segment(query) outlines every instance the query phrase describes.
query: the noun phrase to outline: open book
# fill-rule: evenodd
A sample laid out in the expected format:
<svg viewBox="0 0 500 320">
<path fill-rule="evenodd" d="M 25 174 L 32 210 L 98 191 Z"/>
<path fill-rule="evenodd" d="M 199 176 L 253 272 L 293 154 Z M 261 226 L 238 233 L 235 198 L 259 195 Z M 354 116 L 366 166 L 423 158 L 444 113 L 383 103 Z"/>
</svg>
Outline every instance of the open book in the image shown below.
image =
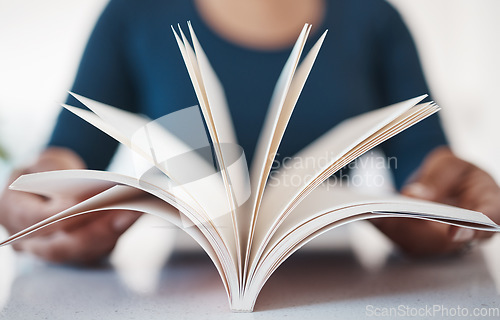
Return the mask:
<svg viewBox="0 0 500 320">
<path fill-rule="evenodd" d="M 192 46 L 179 26 L 179 34 L 172 28 L 200 105 L 181 110 L 154 121 L 72 94 L 91 111 L 65 105 L 64 107 L 125 145 L 136 155 L 136 177 L 109 172 L 86 170 L 53 171 L 22 176 L 11 185 L 11 189 L 40 194 L 49 197 L 70 195 L 100 188 L 104 191 L 12 236 L 0 245 L 9 244 L 53 223 L 82 214 L 119 209 L 132 210 L 156 215 L 178 226 L 196 240 L 212 260 L 221 276 L 232 311 L 252 311 L 260 290 L 271 275 L 287 258 L 307 242 L 326 231 L 349 222 L 365 219 L 392 217 L 404 217 L 430 220 L 479 230 L 500 231 L 500 227 L 481 213 L 395 195 L 380 197 L 361 195 L 344 189 L 332 190 L 324 182 L 337 171 L 370 149 L 438 111 L 439 107 L 431 102 L 418 104 L 425 95 L 370 112 L 342 122 L 294 156 L 287 166 L 271 171 L 273 161 L 296 103 L 325 37 L 326 31 L 299 64 L 300 58 L 311 27 L 306 23 L 296 42 L 277 82 L 250 171 L 243 150 L 238 145 L 223 90 L 190 24 L 188 23 Z M 321 162 L 308 166 L 300 161 L 320 158 Z M 299 183 L 286 183 L 288 176 Z"/>
</svg>

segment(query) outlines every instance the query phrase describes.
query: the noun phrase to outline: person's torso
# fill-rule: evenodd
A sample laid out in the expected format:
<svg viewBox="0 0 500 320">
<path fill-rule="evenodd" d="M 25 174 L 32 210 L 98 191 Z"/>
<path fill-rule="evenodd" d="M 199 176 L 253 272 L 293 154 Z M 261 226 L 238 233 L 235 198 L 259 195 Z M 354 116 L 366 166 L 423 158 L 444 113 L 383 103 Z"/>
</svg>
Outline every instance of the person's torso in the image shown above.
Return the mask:
<svg viewBox="0 0 500 320">
<path fill-rule="evenodd" d="M 200 17 L 191 1 L 168 1 L 150 0 L 143 3 L 144 9 L 136 13 L 128 28 L 129 35 L 127 44 L 134 80 L 137 87 L 138 107 L 140 112 L 152 118 L 157 118 L 177 110 L 198 104 L 196 96 L 171 29 L 171 25 L 186 26 L 186 21 L 191 21 L 196 34 L 224 88 L 239 143 L 244 149 L 248 160 L 252 159 L 254 150 L 267 110 L 276 81 L 291 51 L 291 47 L 283 50 L 263 51 L 240 47 L 225 40 L 213 32 Z M 306 54 L 325 29 L 330 30 L 295 108 L 278 152 L 280 157 L 291 156 L 344 119 L 380 106 L 383 102 L 377 89 L 374 73 L 377 46 L 368 26 L 371 22 L 366 10 L 360 10 L 349 1 L 327 1 L 327 11 L 322 25 L 314 26 L 303 54 Z"/>
</svg>

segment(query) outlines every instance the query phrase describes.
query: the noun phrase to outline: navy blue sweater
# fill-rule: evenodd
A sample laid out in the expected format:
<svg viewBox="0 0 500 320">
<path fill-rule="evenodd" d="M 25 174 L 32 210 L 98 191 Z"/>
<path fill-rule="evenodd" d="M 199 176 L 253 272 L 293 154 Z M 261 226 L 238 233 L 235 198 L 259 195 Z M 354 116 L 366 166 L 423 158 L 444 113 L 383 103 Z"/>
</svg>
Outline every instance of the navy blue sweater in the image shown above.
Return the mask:
<svg viewBox="0 0 500 320">
<path fill-rule="evenodd" d="M 86 47 L 72 91 L 96 100 L 131 111 L 145 114 L 154 119 L 176 110 L 197 104 L 197 100 L 170 26 L 190 20 L 202 45 L 225 89 L 239 143 L 243 148 L 250 163 L 276 80 L 292 48 L 268 51 L 241 47 L 222 38 L 211 30 L 199 15 L 192 0 L 111 0 L 98 21 Z M 330 30 L 295 109 L 278 152 L 281 158 L 292 155 L 345 118 L 429 92 L 412 38 L 397 12 L 383 0 L 327 0 L 327 11 L 321 25 L 314 26 L 305 49 L 306 53 L 326 28 Z M 116 149 L 116 142 L 67 111 L 61 111 L 49 145 L 69 147 L 81 155 L 90 169 L 105 169 Z M 417 167 L 430 150 L 446 142 L 437 116 L 433 116 L 381 145 L 387 156 L 397 157 L 397 168 L 392 168 L 398 188 Z M 68 98 L 68 104 L 79 105 L 74 99 Z"/>
</svg>

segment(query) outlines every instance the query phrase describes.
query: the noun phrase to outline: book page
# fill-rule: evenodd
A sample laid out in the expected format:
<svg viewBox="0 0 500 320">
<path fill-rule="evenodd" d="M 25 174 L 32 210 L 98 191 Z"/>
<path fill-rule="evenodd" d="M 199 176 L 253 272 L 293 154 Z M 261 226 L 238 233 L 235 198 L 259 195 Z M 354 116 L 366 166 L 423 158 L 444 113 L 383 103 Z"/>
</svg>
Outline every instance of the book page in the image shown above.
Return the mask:
<svg viewBox="0 0 500 320">
<path fill-rule="evenodd" d="M 143 192 L 134 188 L 124 189 L 119 191 L 113 187 L 112 187 L 94 196 L 81 202 L 61 212 L 57 213 L 46 219 L 23 230 L 13 235 L 6 240 L 0 243 L 0 246 L 6 245 L 12 242 L 59 221 L 78 215 L 82 212 L 94 210 L 95 208 L 99 208 L 135 197 L 144 193 Z"/>
<path fill-rule="evenodd" d="M 256 219 L 269 170 L 265 171 L 273 162 L 269 159 L 271 154 L 275 154 L 271 149 L 273 137 L 276 136 L 280 141 L 284 132 L 276 132 L 277 124 L 281 118 L 287 123 L 295 105 L 290 103 L 288 105 L 289 111 L 283 112 L 289 116 L 282 116 L 284 106 L 289 89 L 308 35 L 312 26 L 306 23 L 298 37 L 275 85 L 268 110 L 256 146 L 255 155 L 250 169 L 251 195 L 251 203 L 249 209 L 250 217 L 248 235 L 245 257 L 244 275 L 245 275 L 253 236 Z"/>
<path fill-rule="evenodd" d="M 143 157 L 171 177 L 175 179 L 174 175 L 181 175 L 188 170 L 177 170 L 177 172 L 168 172 L 164 166 L 166 161 L 182 154 L 186 154 L 198 149 L 210 146 L 209 140 L 205 132 L 202 118 L 197 106 L 182 109 L 153 120 L 92 100 L 76 94 L 70 93 L 93 112 L 89 112 L 82 109 L 63 105 L 70 111 L 98 128 Z M 195 157 L 196 153 L 192 153 L 189 164 L 200 166 L 210 174 L 216 172 L 208 157 Z"/>
<path fill-rule="evenodd" d="M 336 171 L 371 148 L 436 111 L 438 107 L 431 103 L 423 104 L 413 108 L 416 103 L 426 96 L 422 96 L 364 114 L 345 121 L 331 130 L 293 157 L 287 166 L 277 171 L 270 182 L 263 199 L 261 217 L 257 221 L 256 229 L 259 233 L 256 237 L 259 244 L 253 251 L 256 256 L 260 255 L 264 246 L 287 214 L 316 187 Z M 291 178 L 298 179 L 300 183 L 292 183 L 286 180 Z M 313 165 L 309 165 L 309 160 L 313 160 Z"/>
<path fill-rule="evenodd" d="M 76 192 L 88 190 L 99 190 L 104 187 L 111 186 L 118 184 L 126 185 L 143 191 L 153 195 L 172 205 L 186 216 L 184 227 L 198 226 L 207 232 L 204 233 L 217 240 L 217 246 L 226 248 L 228 252 L 234 254 L 234 245 L 227 245 L 224 239 L 226 230 L 230 222 L 230 218 L 227 214 L 214 219 L 206 217 L 198 212 L 199 208 L 191 206 L 193 203 L 183 201 L 178 195 L 175 188 L 166 180 L 164 175 L 159 172 L 156 174 L 151 174 L 147 180 L 139 180 L 133 177 L 111 172 L 88 170 L 62 170 L 37 173 L 22 176 L 13 183 L 10 188 L 14 190 L 44 195 L 50 197 L 62 197 L 73 196 L 72 192 Z"/>
<path fill-rule="evenodd" d="M 229 171 L 228 169 L 233 147 L 237 145 L 237 141 L 223 89 L 202 48 L 190 23 L 188 22 L 189 29 L 194 49 L 194 53 L 179 26 L 182 42 L 174 30 L 173 30 L 195 89 L 213 145 L 216 158 L 219 166 L 226 197 L 226 203 L 230 210 L 233 224 L 234 241 L 237 252 L 236 262 L 240 270 L 242 265 L 242 245 L 245 241 L 241 239 L 247 233 L 241 233 L 243 222 L 238 221 L 242 219 L 241 207 L 250 196 L 250 184 L 247 166 L 238 166 Z"/>
<path fill-rule="evenodd" d="M 486 216 L 479 212 L 438 203 L 408 197 L 395 193 L 384 195 L 376 195 L 360 193 L 352 189 L 340 187 L 332 187 L 327 184 L 323 184 L 317 188 L 296 207 L 284 221 L 273 236 L 273 241 L 269 243 L 271 247 L 278 242 L 284 236 L 292 230 L 329 212 L 349 207 L 357 207 L 362 206 L 364 211 L 359 212 L 361 213 L 372 212 L 381 214 L 388 213 L 392 214 L 397 213 L 414 216 L 416 215 L 434 218 L 443 220 L 447 219 L 459 222 L 475 223 L 484 227 L 489 230 L 492 228 L 498 228 L 494 222 Z"/>
<path fill-rule="evenodd" d="M 227 229 L 227 222 L 220 219 L 212 220 L 206 220 L 188 205 L 177 198 L 168 190 L 169 184 L 164 185 L 164 189 L 158 187 L 157 183 L 165 183 L 159 176 L 156 181 L 140 181 L 132 177 L 111 172 L 87 170 L 64 170 L 37 173 L 21 176 L 11 185 L 11 189 L 50 196 L 66 196 L 75 190 L 91 190 L 97 187 L 112 186 L 102 192 L 74 206 L 52 216 L 12 236 L 8 239 L 0 243 L 0 245 L 6 245 L 54 223 L 80 214 L 84 212 L 99 211 L 103 210 L 111 205 L 123 207 L 123 203 L 132 199 L 149 194 L 160 200 L 163 206 L 174 209 L 178 212 L 180 222 L 175 224 L 184 229 L 192 230 L 197 229 L 210 245 L 211 249 L 206 251 L 215 251 L 219 261 L 224 267 L 224 272 L 233 293 L 238 292 L 239 275 L 233 257 L 235 253 L 234 245 L 227 246 L 220 233 Z M 142 202 L 141 212 L 148 212 L 148 205 Z M 71 187 L 72 191 L 66 190 L 67 186 Z M 159 203 L 156 199 L 153 203 Z"/>
<path fill-rule="evenodd" d="M 190 206 L 190 203 L 184 201 L 173 192 L 170 181 L 166 180 L 164 175 L 151 175 L 151 179 L 147 180 L 139 180 L 133 177 L 112 172 L 92 170 L 61 170 L 36 173 L 21 176 L 11 184 L 10 189 L 13 190 L 32 193 L 42 195 L 49 197 L 72 197 L 82 191 L 86 193 L 93 191 L 106 189 L 115 185 L 122 184 L 151 194 L 174 206 L 180 211 L 184 212 L 191 219 L 198 224 L 208 225 L 210 221 L 197 213 L 198 208 Z"/>
<path fill-rule="evenodd" d="M 262 265 L 275 266 L 283 261 L 288 252 L 297 250 L 301 246 L 324 232 L 337 227 L 354 221 L 378 218 L 414 218 L 452 225 L 459 227 L 492 232 L 500 232 L 500 226 L 496 225 L 488 218 L 480 213 L 472 211 L 463 211 L 457 208 L 446 208 L 440 207 L 440 204 L 427 204 L 412 202 L 405 202 L 401 203 L 388 200 L 379 199 L 372 202 L 366 203 L 350 204 L 336 210 L 326 211 L 289 232 L 282 235 L 281 240 L 272 239 L 273 246 L 270 245 L 262 257 Z M 261 272 L 258 267 L 256 273 Z"/>
<path fill-rule="evenodd" d="M 200 72 L 201 79 L 197 79 L 202 82 L 202 87 L 205 89 L 207 101 L 207 107 L 210 112 L 209 118 L 211 121 L 217 136 L 218 143 L 226 143 L 237 144 L 237 141 L 225 95 L 223 87 L 211 65 L 201 45 L 198 40 L 190 22 L 188 22 L 188 25 Z"/>
<path fill-rule="evenodd" d="M 13 236 L 0 244 L 0 246 L 6 245 L 38 230 L 59 221 L 80 215 L 115 210 L 123 210 L 141 212 L 154 215 L 166 220 L 171 223 L 180 228 L 191 236 L 207 253 L 215 265 L 222 279 L 227 292 L 229 293 L 229 287 L 227 279 L 218 256 L 206 238 L 198 228 L 185 228 L 179 214 L 179 211 L 162 200 L 146 193 L 138 189 L 123 185 L 115 185 L 91 198 L 57 214 L 24 231 Z M 54 193 L 59 195 L 68 193 L 61 189 Z M 87 180 L 87 184 L 92 184 L 91 180 Z M 59 187 L 63 187 L 62 183 Z"/>
<path fill-rule="evenodd" d="M 378 195 L 372 195 L 362 194 L 348 188 L 330 187 L 323 185 L 316 189 L 296 207 L 280 226 L 266 247 L 254 271 L 251 275 L 251 283 L 247 289 L 255 295 L 255 290 L 259 290 L 267 279 L 285 259 L 310 240 L 331 229 L 353 221 L 376 218 L 392 217 L 415 218 L 433 221 L 463 227 L 494 232 L 500 232 L 500 226 L 496 225 L 493 221 L 481 213 L 451 206 L 407 197 L 398 194 Z"/>
<path fill-rule="evenodd" d="M 77 96 L 86 105 L 91 109 L 96 111 L 98 115 L 82 109 L 65 106 L 72 112 L 121 142 L 126 144 L 148 161 L 137 173 L 138 180 L 149 180 L 159 178 L 163 188 L 168 188 L 177 197 L 188 203 L 208 220 L 220 219 L 222 215 L 230 215 L 231 211 L 228 205 L 225 190 L 221 173 L 217 171 L 211 162 L 211 148 L 204 129 L 203 121 L 197 107 L 186 108 L 150 122 L 146 122 L 139 116 Z M 231 172 L 242 172 L 241 168 L 247 166 L 242 150 L 233 148 L 227 154 L 233 156 L 229 160 L 227 170 Z M 122 128 L 125 132 L 119 131 L 99 117 L 104 113 L 116 123 L 122 123 Z M 232 230 L 227 228 L 221 233 L 225 240 L 234 243 Z M 166 175 L 156 173 L 152 174 L 154 166 Z M 136 158 L 136 170 L 140 167 Z M 238 181 L 249 181 L 243 177 Z M 237 194 L 241 198 L 246 195 Z M 182 125 L 182 129 L 176 128 Z"/>
<path fill-rule="evenodd" d="M 207 57 L 198 40 L 190 22 L 188 22 L 188 25 L 201 76 L 201 81 L 205 89 L 208 102 L 205 117 L 212 141 L 214 145 L 214 149 L 217 160 L 220 167 L 223 180 L 226 191 L 227 199 L 232 215 L 235 238 L 235 242 L 237 247 L 237 263 L 240 270 L 242 270 L 242 254 L 243 248 L 241 244 L 245 242 L 242 238 L 244 234 L 241 225 L 245 223 L 241 221 L 244 217 L 241 211 L 241 206 L 250 196 L 250 184 L 247 166 L 241 167 L 242 171 L 227 171 L 228 163 L 231 156 L 227 149 L 223 145 L 237 145 L 236 137 L 223 89 Z M 238 202 L 238 199 L 244 199 L 244 202 Z"/>
<path fill-rule="evenodd" d="M 241 265 L 241 247 L 238 233 L 236 211 L 240 203 L 244 203 L 250 196 L 250 188 L 246 160 L 241 148 L 237 148 L 222 88 L 218 81 L 191 28 L 190 30 L 196 50 L 196 55 L 186 40 L 181 46 L 180 38 L 176 35 L 185 62 L 202 106 L 203 117 L 192 117 L 192 127 L 185 136 L 192 143 L 188 144 L 180 140 L 164 127 L 162 118 L 152 121 L 138 116 L 74 94 L 73 95 L 94 112 L 68 106 L 64 107 L 100 129 L 128 147 L 152 165 L 138 161 L 135 167 L 140 169 L 137 175 L 140 180 L 161 176 L 154 172 L 156 168 L 165 174 L 165 181 L 171 184 L 171 192 L 181 202 L 187 204 L 203 217 L 196 220 L 208 221 L 215 228 L 214 220 L 221 221 L 229 219 L 218 232 L 223 240 L 225 247 L 232 247 L 229 251 L 235 263 Z M 220 169 L 218 171 L 211 161 L 214 157 L 205 155 L 211 151 L 211 141 Z M 180 113 L 186 114 L 188 110 L 197 110 L 196 106 L 184 109 L 166 116 L 171 118 Z M 207 140 L 203 122 L 204 117 L 212 138 Z M 172 122 L 181 128 L 187 127 L 185 119 Z M 212 83 L 206 87 L 202 78 Z M 210 101 L 217 105 L 209 106 Z"/>
<path fill-rule="evenodd" d="M 325 38 L 326 30 L 299 66 L 295 75 L 295 69 L 297 65 L 311 27 L 306 24 L 293 49 L 283 69 L 275 88 L 269 109 L 256 149 L 256 153 L 251 170 L 252 198 L 252 217 L 249 234 L 250 233 L 247 249 L 246 261 L 248 261 L 256 221 L 265 187 L 265 183 L 268 178 L 275 155 L 277 151 L 294 108 Z"/>
<path fill-rule="evenodd" d="M 160 174 L 152 175 L 148 181 L 136 179 L 132 177 L 116 173 L 111 172 L 87 170 L 64 170 L 36 173 L 22 176 L 15 181 L 11 186 L 12 190 L 35 193 L 50 196 L 71 196 L 70 192 L 74 190 L 95 190 L 104 186 L 120 184 L 126 185 L 143 191 L 153 195 L 172 205 L 186 216 L 184 227 L 189 227 L 198 226 L 204 233 L 208 237 L 216 241 L 215 246 L 226 249 L 228 254 L 234 253 L 234 245 L 227 246 L 226 242 L 223 240 L 229 217 L 226 215 L 214 220 L 206 217 L 198 213 L 198 208 L 191 207 L 190 203 L 184 201 L 174 193 L 169 182 L 164 180 L 165 176 Z M 226 228 L 219 227 L 219 225 Z"/>
<path fill-rule="evenodd" d="M 93 100 L 72 92 L 68 93 L 88 108 L 106 123 L 121 133 L 130 141 L 132 140 L 134 133 L 149 123 L 152 120 L 144 116 L 136 114 L 120 109 L 119 106 L 110 106 L 100 102 Z"/>
<path fill-rule="evenodd" d="M 305 24 L 282 70 L 274 89 L 273 93 L 259 138 L 257 142 L 254 159 L 251 165 L 251 173 L 252 195 L 256 195 L 252 201 L 257 202 L 253 205 L 256 212 L 260 198 L 260 193 L 262 193 L 264 186 L 263 180 L 267 179 L 265 170 L 269 162 L 269 155 L 274 153 L 271 147 L 274 135 L 280 140 L 284 132 L 277 132 L 277 126 L 280 119 L 287 124 L 295 106 L 295 103 L 291 103 L 285 108 L 285 101 L 289 91 L 295 71 L 298 65 L 300 57 L 306 42 L 307 37 L 311 29 L 311 25 Z"/>
</svg>

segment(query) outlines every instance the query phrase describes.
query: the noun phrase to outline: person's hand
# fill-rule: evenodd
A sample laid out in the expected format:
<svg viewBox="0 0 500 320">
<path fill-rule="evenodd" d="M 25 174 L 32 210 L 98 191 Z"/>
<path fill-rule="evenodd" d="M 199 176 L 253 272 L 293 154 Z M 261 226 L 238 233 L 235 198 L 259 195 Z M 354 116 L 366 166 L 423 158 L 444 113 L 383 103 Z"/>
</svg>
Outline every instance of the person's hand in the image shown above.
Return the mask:
<svg viewBox="0 0 500 320">
<path fill-rule="evenodd" d="M 454 155 L 448 147 L 440 147 L 429 154 L 413 178 L 402 190 L 402 194 L 413 197 L 448 204 L 482 212 L 496 223 L 500 224 L 500 188 L 494 180 L 488 173 L 472 164 L 461 159 Z M 407 253 L 416 256 L 427 256 L 460 252 L 476 241 L 491 237 L 493 233 L 452 226 L 445 224 L 422 220 L 412 219 L 392 218 L 388 219 L 376 219 L 375 225 Z"/>
<path fill-rule="evenodd" d="M 13 244 L 14 249 L 29 252 L 45 260 L 57 263 L 92 264 L 109 254 L 114 247 L 119 236 L 135 222 L 139 215 L 131 212 L 98 212 L 64 220 L 43 229 L 30 238 L 18 241 Z M 47 198 L 37 195 L 4 189 L 0 197 L 0 222 L 11 235 L 98 193 L 104 190 L 93 190 L 90 194 L 76 195 L 72 198 Z M 74 169 L 83 169 L 85 165 L 81 158 L 70 150 L 61 148 L 50 148 L 42 153 L 35 164 L 25 169 L 14 172 L 7 186 L 22 174 L 53 170 Z"/>
</svg>

